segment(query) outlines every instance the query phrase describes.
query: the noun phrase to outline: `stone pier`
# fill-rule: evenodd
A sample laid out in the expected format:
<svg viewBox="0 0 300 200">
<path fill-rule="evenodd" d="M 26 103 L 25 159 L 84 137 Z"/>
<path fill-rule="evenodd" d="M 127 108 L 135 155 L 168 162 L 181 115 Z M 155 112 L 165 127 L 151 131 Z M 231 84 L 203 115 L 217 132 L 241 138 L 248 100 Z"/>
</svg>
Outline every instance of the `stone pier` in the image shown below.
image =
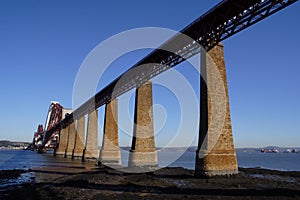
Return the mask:
<svg viewBox="0 0 300 200">
<path fill-rule="evenodd" d="M 75 142 L 75 146 L 73 152 L 73 158 L 76 159 L 82 159 L 84 147 L 85 129 L 85 116 L 84 116 L 78 120 L 77 121 L 76 137 Z"/>
<path fill-rule="evenodd" d="M 98 159 L 99 155 L 98 142 L 98 110 L 96 110 L 88 114 L 88 123 L 87 134 L 86 143 L 83 155 L 83 160 L 94 160 Z"/>
<path fill-rule="evenodd" d="M 119 147 L 118 136 L 118 99 L 114 99 L 114 100 L 107 104 L 106 103 L 105 112 L 104 126 L 102 147 L 100 153 L 99 160 L 101 164 L 108 165 L 121 165 L 121 155 Z"/>
<path fill-rule="evenodd" d="M 219 44 L 207 53 L 202 51 L 201 56 L 201 71 L 200 106 L 200 119 L 199 142 L 196 158 L 195 175 L 199 177 L 207 176 L 236 174 L 238 171 L 236 155 L 233 142 L 231 121 L 229 104 L 228 89 L 224 56 L 223 45 Z"/>
<path fill-rule="evenodd" d="M 68 127 L 65 127 L 61 129 L 59 136 L 59 144 L 57 150 L 55 152 L 55 156 L 63 157 L 65 156 L 68 140 Z"/>
<path fill-rule="evenodd" d="M 153 114 L 152 89 L 152 81 L 148 81 L 143 85 L 136 89 L 135 103 L 134 124 L 132 143 L 131 149 L 129 155 L 128 167 L 135 167 L 152 170 L 157 169 L 158 165 L 158 161 L 157 152 L 155 147 L 154 136 Z"/>
<path fill-rule="evenodd" d="M 66 156 L 64 157 L 71 158 L 72 158 L 73 154 L 73 151 L 75 143 L 75 122 L 73 122 L 67 127 L 69 127 L 68 134 L 68 142 L 66 152 Z"/>
</svg>

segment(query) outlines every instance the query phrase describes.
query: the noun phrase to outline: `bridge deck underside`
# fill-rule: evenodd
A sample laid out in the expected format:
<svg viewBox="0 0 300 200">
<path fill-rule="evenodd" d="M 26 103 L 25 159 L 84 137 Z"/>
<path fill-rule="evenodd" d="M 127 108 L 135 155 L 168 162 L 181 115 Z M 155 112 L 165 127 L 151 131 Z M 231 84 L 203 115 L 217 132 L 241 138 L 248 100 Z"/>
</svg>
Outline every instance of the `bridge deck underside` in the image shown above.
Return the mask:
<svg viewBox="0 0 300 200">
<path fill-rule="evenodd" d="M 121 95 L 134 88 L 137 88 L 149 80 L 200 52 L 201 47 L 208 51 L 221 41 L 254 24 L 282 9 L 296 2 L 298 0 L 254 0 L 250 1 L 246 0 L 224 0 L 197 19 L 173 37 L 167 41 L 129 69 L 124 73 L 109 84 L 103 89 L 68 116 L 61 122 L 52 127 L 46 134 L 50 134 L 72 123 L 75 118 L 79 118 L 87 114 L 103 105 L 108 103 L 113 99 Z M 182 34 L 188 36 L 183 38 Z"/>
</svg>

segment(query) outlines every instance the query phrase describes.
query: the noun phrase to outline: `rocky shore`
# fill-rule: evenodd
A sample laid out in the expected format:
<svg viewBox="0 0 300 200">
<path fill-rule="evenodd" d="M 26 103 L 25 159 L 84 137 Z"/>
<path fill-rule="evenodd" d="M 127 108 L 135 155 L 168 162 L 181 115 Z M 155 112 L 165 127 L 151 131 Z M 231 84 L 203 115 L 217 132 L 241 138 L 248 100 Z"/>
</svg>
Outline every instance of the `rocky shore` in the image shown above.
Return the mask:
<svg viewBox="0 0 300 200">
<path fill-rule="evenodd" d="M 140 174 L 126 173 L 105 167 L 96 167 L 92 169 L 82 169 L 77 173 L 59 173 L 46 170 L 31 170 L 27 171 L 17 170 L 0 172 L 0 181 L 4 182 L 7 179 L 15 179 L 25 173 L 32 173 L 41 175 L 43 173 L 48 175 L 47 179 L 40 179 L 34 178 L 29 182 L 13 185 L 0 187 L 0 199 L 81 199 L 300 199 L 300 172 L 286 172 L 269 170 L 257 168 L 251 169 L 239 169 L 240 173 L 236 176 L 195 179 L 193 171 L 182 168 L 166 168 L 153 172 Z"/>
</svg>

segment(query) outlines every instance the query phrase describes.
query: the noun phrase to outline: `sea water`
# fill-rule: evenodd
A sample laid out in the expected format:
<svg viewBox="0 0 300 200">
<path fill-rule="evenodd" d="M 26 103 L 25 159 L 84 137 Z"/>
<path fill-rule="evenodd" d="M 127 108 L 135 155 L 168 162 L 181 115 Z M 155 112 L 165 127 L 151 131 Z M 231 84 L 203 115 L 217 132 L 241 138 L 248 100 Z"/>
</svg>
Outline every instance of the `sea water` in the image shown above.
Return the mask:
<svg viewBox="0 0 300 200">
<path fill-rule="evenodd" d="M 274 170 L 285 171 L 300 171 L 300 153 L 262 153 L 258 151 L 256 152 L 237 152 L 237 154 L 238 166 L 244 168 L 262 168 Z M 185 152 L 178 160 L 174 162 L 171 166 L 180 166 L 185 167 L 189 169 L 194 169 L 195 163 L 195 156 L 196 156 L 195 152 Z"/>
<path fill-rule="evenodd" d="M 0 150 L 0 170 L 28 170 L 28 173 L 23 173 L 20 177 L 16 178 L 6 179 L 0 176 L 0 192 L 8 186 L 12 186 L 26 183 L 30 183 L 36 178 L 34 173 L 29 171 L 32 169 L 43 169 L 43 167 L 60 167 L 60 166 L 69 168 L 84 168 L 92 163 L 83 163 L 79 160 L 74 160 L 63 158 L 54 157 L 52 151 L 45 154 L 39 154 L 35 151 L 13 150 Z M 300 171 L 300 153 L 271 153 L 249 152 L 237 151 L 237 158 L 239 167 L 248 168 L 263 168 L 284 171 Z M 171 167 L 183 167 L 189 169 L 195 169 L 195 158 L 196 154 L 195 151 L 169 151 L 158 151 L 158 161 L 160 167 L 170 166 Z M 128 165 L 128 157 L 129 155 L 128 150 L 121 150 L 122 163 L 123 167 Z M 94 162 L 92 166 L 95 166 Z"/>
<path fill-rule="evenodd" d="M 26 183 L 30 183 L 36 178 L 35 173 L 30 171 L 30 169 L 42 169 L 45 167 L 50 167 L 48 168 L 54 167 L 75 168 L 84 168 L 86 164 L 83 163 L 79 160 L 74 160 L 62 158 L 58 158 L 53 156 L 53 152 L 48 152 L 45 154 L 39 154 L 35 151 L 15 150 L 0 150 L 0 170 L 4 173 L 13 173 L 17 171 L 11 172 L 7 172 L 2 170 L 20 170 L 26 173 L 22 173 L 20 177 L 14 177 L 9 178 L 10 176 L 1 177 L 0 173 L 0 192 L 7 187 Z M 91 165 L 90 163 L 87 164 Z"/>
<path fill-rule="evenodd" d="M 62 165 L 67 166 L 65 165 L 80 167 L 86 165 L 78 160 L 74 160 L 63 158 L 58 158 L 53 156 L 51 152 L 44 154 L 39 154 L 34 151 L 14 150 L 0 150 L 0 170 L 11 170 L 16 169 L 27 170 L 32 168 L 45 167 L 43 166 L 51 167 L 51 165 L 55 166 Z M 262 168 L 278 170 L 285 171 L 300 171 L 300 153 L 271 153 L 249 152 L 237 152 L 237 158 L 239 167 L 250 168 L 258 167 Z M 190 169 L 194 169 L 195 163 L 195 158 L 196 154 L 192 151 L 181 152 L 165 151 L 158 151 L 159 166 L 182 167 Z M 122 151 L 122 165 L 126 166 L 128 163 L 128 151 Z"/>
</svg>

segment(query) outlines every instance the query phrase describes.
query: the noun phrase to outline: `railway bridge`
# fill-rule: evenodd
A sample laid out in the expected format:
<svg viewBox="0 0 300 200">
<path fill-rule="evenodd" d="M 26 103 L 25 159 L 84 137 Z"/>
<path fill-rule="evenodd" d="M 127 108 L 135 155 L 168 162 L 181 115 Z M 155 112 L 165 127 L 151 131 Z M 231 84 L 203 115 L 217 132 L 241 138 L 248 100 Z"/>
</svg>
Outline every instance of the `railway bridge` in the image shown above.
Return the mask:
<svg viewBox="0 0 300 200">
<path fill-rule="evenodd" d="M 298 0 L 223 0 L 163 44 L 130 68 L 129 70 L 111 82 L 103 89 L 74 111 L 62 108 L 58 103 L 52 102 L 50 107 L 45 130 L 39 127 L 38 131 L 43 138 L 38 146 L 39 151 L 43 151 L 50 141 L 57 140 L 55 147 L 55 155 L 70 158 L 78 158 L 84 160 L 98 160 L 103 164 L 121 165 L 121 157 L 119 145 L 118 132 L 118 97 L 130 90 L 135 89 L 134 125 L 131 148 L 129 153 L 128 166 L 154 170 L 158 165 L 158 157 L 155 142 L 152 103 L 152 83 L 151 79 L 195 55 L 200 53 L 201 57 L 200 98 L 200 111 L 198 151 L 196 151 L 195 176 L 209 176 L 234 174 L 238 173 L 238 168 L 232 133 L 227 80 L 223 46 L 220 42 L 249 27 L 296 2 Z M 105 106 L 105 115 L 102 146 L 100 152 L 98 148 L 98 110 L 100 106 Z M 220 131 L 210 126 L 213 120 L 212 115 L 221 112 L 217 106 L 219 101 L 225 103 L 222 107 L 225 111 Z M 211 68 L 211 63 L 215 63 L 218 72 L 225 92 L 222 96 L 219 92 L 215 73 Z M 181 34 L 188 36 L 189 40 L 182 39 Z M 212 99 L 216 100 L 215 104 Z"/>
</svg>

